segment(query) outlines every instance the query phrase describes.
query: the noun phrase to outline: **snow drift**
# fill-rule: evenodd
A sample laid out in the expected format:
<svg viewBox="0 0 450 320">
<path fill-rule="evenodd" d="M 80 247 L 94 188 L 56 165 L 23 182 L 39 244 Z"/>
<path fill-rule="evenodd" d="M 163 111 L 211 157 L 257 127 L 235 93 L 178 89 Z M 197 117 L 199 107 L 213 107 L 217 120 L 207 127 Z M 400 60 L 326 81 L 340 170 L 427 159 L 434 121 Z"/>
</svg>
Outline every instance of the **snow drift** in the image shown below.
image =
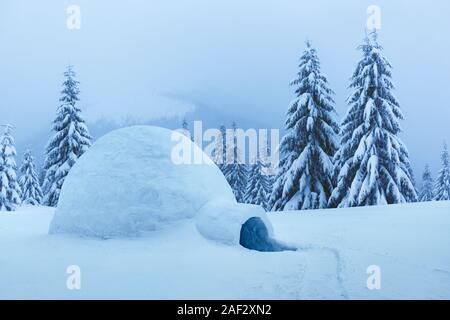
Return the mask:
<svg viewBox="0 0 450 320">
<path fill-rule="evenodd" d="M 49 234 L 64 233 L 105 238 L 138 236 L 144 232 L 156 231 L 182 221 L 195 223 L 199 232 L 206 238 L 228 244 L 239 245 L 242 225 L 251 217 L 260 217 L 271 236 L 272 228 L 263 210 L 256 206 L 241 205 L 237 203 L 230 187 L 218 167 L 189 139 L 180 133 L 161 128 L 146 126 L 135 126 L 114 131 L 101 138 L 82 156 L 71 170 L 64 183 L 55 215 L 50 225 Z M 182 150 L 191 150 L 190 158 L 200 155 L 204 158 L 201 164 L 175 163 L 173 153 L 181 143 L 183 146 Z"/>
</svg>

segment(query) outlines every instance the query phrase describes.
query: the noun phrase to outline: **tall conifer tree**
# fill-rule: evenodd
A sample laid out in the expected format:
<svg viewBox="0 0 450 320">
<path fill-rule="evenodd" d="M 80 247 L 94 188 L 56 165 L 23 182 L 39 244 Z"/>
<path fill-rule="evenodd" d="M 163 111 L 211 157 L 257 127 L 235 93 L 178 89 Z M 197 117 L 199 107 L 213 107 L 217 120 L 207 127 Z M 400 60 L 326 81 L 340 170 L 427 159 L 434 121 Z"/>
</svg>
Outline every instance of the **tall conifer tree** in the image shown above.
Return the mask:
<svg viewBox="0 0 450 320">
<path fill-rule="evenodd" d="M 87 151 L 91 144 L 91 137 L 81 113 L 81 109 L 76 105 L 79 101 L 79 83 L 76 79 L 76 74 L 70 65 L 64 73 L 64 78 L 63 87 L 60 100 L 61 104 L 58 108 L 56 118 L 53 122 L 53 130 L 54 134 L 50 139 L 47 145 L 45 163 L 44 165 L 45 175 L 43 187 L 44 195 L 44 203 L 49 206 L 56 206 L 58 202 L 61 189 L 65 179 L 71 168 L 82 154 Z"/>
<path fill-rule="evenodd" d="M 337 148 L 337 135 L 340 129 L 335 119 L 336 113 L 334 107 L 333 92 L 329 87 L 328 81 L 321 71 L 320 62 L 315 49 L 307 41 L 305 50 L 301 58 L 297 77 L 291 84 L 295 89 L 296 98 L 288 110 L 286 124 L 287 134 L 283 137 L 280 148 L 282 158 L 270 200 L 271 206 L 273 211 L 326 208 L 333 189 L 332 177 L 333 169 L 333 157 Z"/>
<path fill-rule="evenodd" d="M 354 72 L 350 86 L 353 91 L 348 100 L 349 109 L 344 119 L 341 127 L 342 133 L 340 148 L 335 157 L 337 177 L 337 185 L 329 201 L 331 207 L 346 207 L 413 202 L 417 200 L 407 148 L 398 136 L 401 131 L 400 122 L 403 118 L 399 103 L 393 94 L 394 86 L 392 82 L 391 65 L 382 53 L 382 47 L 378 44 L 376 32 L 372 32 L 360 48 L 363 55 Z"/>
<path fill-rule="evenodd" d="M 441 201 L 450 200 L 450 167 L 449 154 L 447 144 L 445 144 L 441 155 L 442 167 L 439 172 L 438 177 L 435 184 L 435 188 L 434 192 L 435 196 L 435 200 Z"/>
<path fill-rule="evenodd" d="M 16 155 L 16 150 L 14 144 L 14 140 L 11 134 L 12 125 L 4 125 L 5 130 L 0 140 L 0 211 L 6 210 L 7 211 L 15 211 L 21 203 L 21 192 L 17 177 L 17 167 L 15 159 Z"/>
</svg>

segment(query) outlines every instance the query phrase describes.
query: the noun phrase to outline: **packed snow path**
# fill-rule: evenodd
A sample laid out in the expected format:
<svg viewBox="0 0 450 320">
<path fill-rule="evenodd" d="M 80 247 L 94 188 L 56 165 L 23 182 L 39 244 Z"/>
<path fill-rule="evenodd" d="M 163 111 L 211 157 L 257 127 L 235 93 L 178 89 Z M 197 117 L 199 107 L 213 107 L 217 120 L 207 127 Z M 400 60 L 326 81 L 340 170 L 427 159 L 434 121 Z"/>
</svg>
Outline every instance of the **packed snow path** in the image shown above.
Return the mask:
<svg viewBox="0 0 450 320">
<path fill-rule="evenodd" d="M 450 202 L 434 202 L 387 206 L 314 211 L 306 213 L 287 212 L 270 216 L 274 227 L 276 238 L 298 245 L 305 253 L 321 251 L 326 252 L 335 257 L 336 277 L 337 283 L 343 299 L 450 299 Z M 380 267 L 381 275 L 381 290 L 367 290 L 368 269 L 372 266 Z M 307 268 L 315 274 L 320 272 Z"/>
<path fill-rule="evenodd" d="M 25 207 L 16 212 L 0 212 L 0 299 L 22 298 L 29 299 L 74 299 L 113 298 L 136 299 L 339 299 L 450 299 L 450 202 L 398 206 L 321 211 L 304 213 L 294 212 L 270 214 L 276 238 L 298 247 L 298 251 L 263 253 L 234 246 L 221 245 L 207 240 L 200 235 L 193 224 L 186 223 L 133 239 L 102 240 L 62 235 L 47 235 L 48 227 L 54 209 Z M 378 265 L 381 270 L 381 290 L 367 290 L 366 285 L 368 276 L 366 270 L 369 265 Z M 81 268 L 81 290 L 69 290 L 66 285 L 68 275 L 66 271 L 71 264 Z"/>
</svg>

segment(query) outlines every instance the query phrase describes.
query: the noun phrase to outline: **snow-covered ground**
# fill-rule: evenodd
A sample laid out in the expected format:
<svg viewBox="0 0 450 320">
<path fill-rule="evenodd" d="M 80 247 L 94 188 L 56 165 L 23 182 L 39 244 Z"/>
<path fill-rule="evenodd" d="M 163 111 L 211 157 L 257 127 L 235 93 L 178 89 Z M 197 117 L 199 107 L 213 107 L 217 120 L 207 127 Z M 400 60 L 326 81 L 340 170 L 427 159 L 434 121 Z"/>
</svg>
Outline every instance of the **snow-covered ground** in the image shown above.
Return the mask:
<svg viewBox="0 0 450 320">
<path fill-rule="evenodd" d="M 353 299 L 450 299 L 450 202 L 436 202 L 376 207 L 371 207 L 331 210 L 305 214 L 293 212 L 271 216 L 276 238 L 296 243 L 307 261 L 306 270 L 312 274 L 311 278 L 320 279 L 316 286 L 310 287 L 308 282 L 307 295 L 321 292 L 327 297 L 327 291 L 322 291 L 321 282 L 324 278 L 320 270 L 315 270 L 317 264 L 324 263 L 317 258 L 321 255 L 330 257 L 328 261 L 336 270 L 333 281 L 336 279 L 345 297 Z M 378 266 L 381 271 L 381 290 L 368 290 L 365 285 L 368 277 L 366 273 L 368 266 Z"/>
<path fill-rule="evenodd" d="M 379 207 L 331 210 L 302 213 L 294 212 L 270 215 L 276 238 L 295 245 L 301 249 L 296 252 L 262 253 L 234 246 L 223 245 L 207 240 L 199 234 L 193 223 L 183 221 L 171 228 L 160 230 L 138 238 L 102 240 L 63 235 L 48 235 L 48 228 L 54 209 L 25 207 L 16 212 L 0 212 L 0 299 L 48 299 L 111 298 L 128 299 L 342 299 L 450 299 L 450 202 Z M 375 264 L 381 268 L 381 290 L 366 289 L 367 267 Z M 81 269 L 81 290 L 69 290 L 66 285 L 68 275 L 65 271 L 69 265 L 78 265 Z"/>
</svg>

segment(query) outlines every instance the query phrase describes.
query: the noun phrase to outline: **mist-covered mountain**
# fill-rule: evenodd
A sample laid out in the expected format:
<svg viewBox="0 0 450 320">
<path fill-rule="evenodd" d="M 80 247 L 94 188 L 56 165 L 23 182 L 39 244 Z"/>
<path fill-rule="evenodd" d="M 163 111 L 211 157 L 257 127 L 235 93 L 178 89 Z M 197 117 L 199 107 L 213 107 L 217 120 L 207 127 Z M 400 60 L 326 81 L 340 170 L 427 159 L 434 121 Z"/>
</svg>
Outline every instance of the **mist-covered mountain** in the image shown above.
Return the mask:
<svg viewBox="0 0 450 320">
<path fill-rule="evenodd" d="M 209 107 L 199 105 L 193 110 L 187 113 L 183 116 L 175 116 L 149 120 L 140 121 L 131 117 L 125 120 L 121 121 L 110 120 L 105 118 L 92 122 L 87 122 L 88 127 L 94 141 L 104 135 L 113 130 L 123 127 L 135 125 L 152 125 L 172 129 L 177 129 L 181 127 L 182 120 L 186 119 L 192 131 L 194 121 L 202 121 L 203 126 L 203 130 L 210 128 L 219 128 L 222 124 L 229 128 L 234 120 L 240 128 L 246 129 L 250 128 L 261 129 L 265 128 L 270 129 L 266 124 L 240 117 L 239 115 L 228 114 Z M 49 138 L 52 134 L 51 129 L 51 124 L 46 125 L 48 126 L 43 125 L 31 135 L 26 138 L 16 139 L 16 148 L 18 154 L 17 161 L 20 165 L 24 152 L 29 149 L 35 158 L 39 168 L 43 165 L 46 144 Z"/>
</svg>

